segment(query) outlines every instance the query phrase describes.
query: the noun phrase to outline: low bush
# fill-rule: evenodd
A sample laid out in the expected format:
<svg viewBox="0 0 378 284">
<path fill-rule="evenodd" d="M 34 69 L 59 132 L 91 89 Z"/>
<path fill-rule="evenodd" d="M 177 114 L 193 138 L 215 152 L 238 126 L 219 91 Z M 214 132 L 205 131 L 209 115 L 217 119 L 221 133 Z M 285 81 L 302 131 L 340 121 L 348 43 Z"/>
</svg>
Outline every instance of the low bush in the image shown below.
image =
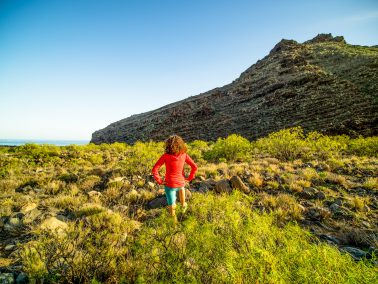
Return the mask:
<svg viewBox="0 0 378 284">
<path fill-rule="evenodd" d="M 232 134 L 225 138 L 219 138 L 214 144 L 211 149 L 205 152 L 204 155 L 205 159 L 209 161 L 240 161 L 238 162 L 244 161 L 248 161 L 251 156 L 251 143 L 245 138 L 241 136 L 236 134 Z"/>
</svg>

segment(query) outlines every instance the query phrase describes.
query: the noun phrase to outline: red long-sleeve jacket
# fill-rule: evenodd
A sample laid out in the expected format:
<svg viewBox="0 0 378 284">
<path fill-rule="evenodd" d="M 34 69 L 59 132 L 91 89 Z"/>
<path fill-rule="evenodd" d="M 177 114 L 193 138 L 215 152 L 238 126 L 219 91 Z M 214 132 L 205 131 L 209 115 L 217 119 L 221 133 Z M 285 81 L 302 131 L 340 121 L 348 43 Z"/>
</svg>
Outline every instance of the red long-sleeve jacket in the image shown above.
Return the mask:
<svg viewBox="0 0 378 284">
<path fill-rule="evenodd" d="M 177 155 L 173 155 L 165 153 L 159 159 L 154 166 L 152 170 L 153 175 L 155 179 L 161 185 L 163 181 L 159 174 L 159 169 L 165 162 L 166 169 L 166 173 L 164 183 L 166 186 L 174 188 L 181 187 L 185 185 L 184 167 L 185 161 L 191 167 L 191 171 L 189 177 L 185 179 L 189 181 L 193 179 L 198 168 L 197 166 L 188 154 L 185 153 Z"/>
</svg>

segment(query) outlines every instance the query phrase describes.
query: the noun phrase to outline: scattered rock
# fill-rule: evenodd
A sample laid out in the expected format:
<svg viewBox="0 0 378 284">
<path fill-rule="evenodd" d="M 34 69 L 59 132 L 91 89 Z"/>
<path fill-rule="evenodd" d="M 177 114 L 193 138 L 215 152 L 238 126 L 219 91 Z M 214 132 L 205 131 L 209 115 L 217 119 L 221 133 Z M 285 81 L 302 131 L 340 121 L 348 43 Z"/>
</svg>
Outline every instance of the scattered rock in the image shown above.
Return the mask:
<svg viewBox="0 0 378 284">
<path fill-rule="evenodd" d="M 185 189 L 185 198 L 186 200 L 190 200 L 192 196 L 192 194 L 190 190 L 189 189 Z"/>
<path fill-rule="evenodd" d="M 37 206 L 37 204 L 33 202 L 32 203 L 28 203 L 21 207 L 20 212 L 25 214 L 26 213 L 29 211 L 30 211 L 36 208 Z"/>
<path fill-rule="evenodd" d="M 349 209 L 345 207 L 339 205 L 335 203 L 334 203 L 330 205 L 330 210 L 335 218 L 351 219 L 354 217 L 354 213 Z"/>
<path fill-rule="evenodd" d="M 250 193 L 250 189 L 244 183 L 239 176 L 233 176 L 230 180 L 231 188 L 239 190 L 245 193 Z"/>
<path fill-rule="evenodd" d="M 20 232 L 21 229 L 23 224 L 21 219 L 14 217 L 10 217 L 8 221 L 4 226 L 4 230 L 10 233 L 16 233 Z"/>
<path fill-rule="evenodd" d="M 230 183 L 227 179 L 223 179 L 223 180 L 218 181 L 215 185 L 214 191 L 217 193 L 230 193 L 232 190 L 232 186 L 231 188 Z"/>
<path fill-rule="evenodd" d="M 29 282 L 29 280 L 27 274 L 23 272 L 22 272 L 17 276 L 16 280 L 16 284 L 25 284 Z"/>
<path fill-rule="evenodd" d="M 146 184 L 149 189 L 153 190 L 155 188 L 155 184 L 152 182 L 148 181 Z"/>
<path fill-rule="evenodd" d="M 14 278 L 13 273 L 0 273 L 0 283 L 5 284 L 13 284 L 14 282 Z"/>
<path fill-rule="evenodd" d="M 45 229 L 53 231 L 55 231 L 55 230 L 59 232 L 60 231 L 67 229 L 68 226 L 67 223 L 61 221 L 55 217 L 49 217 L 41 223 L 39 228 L 41 229 Z"/>
<path fill-rule="evenodd" d="M 168 205 L 167 202 L 166 198 L 165 196 L 161 196 L 152 200 L 147 203 L 147 207 L 148 209 L 152 209 L 164 207 Z"/>
<path fill-rule="evenodd" d="M 326 197 L 325 193 L 321 191 L 318 191 L 314 196 L 314 198 L 320 200 L 324 200 Z"/>
<path fill-rule="evenodd" d="M 57 219 L 63 222 L 66 222 L 70 219 L 65 216 L 61 214 L 57 214 L 56 217 Z"/>
<path fill-rule="evenodd" d="M 350 254 L 354 260 L 361 260 L 362 258 L 366 258 L 367 254 L 368 253 L 364 251 L 354 247 L 350 247 L 346 246 L 347 247 L 342 247 L 341 250 L 346 252 Z"/>
<path fill-rule="evenodd" d="M 25 193 L 26 194 L 33 190 L 33 187 L 29 185 L 22 187 L 17 187 L 19 188 L 15 189 L 15 192 L 21 193 Z"/>
<path fill-rule="evenodd" d="M 318 190 L 312 187 L 307 187 L 305 188 L 299 193 L 300 197 L 304 198 L 305 199 L 311 199 L 315 198 L 315 196 L 318 192 Z"/>
<path fill-rule="evenodd" d="M 329 207 L 331 212 L 334 213 L 338 212 L 340 209 L 340 205 L 336 204 L 338 203 L 334 203 L 329 206 L 331 207 Z"/>
<path fill-rule="evenodd" d="M 328 210 L 321 207 L 311 207 L 306 210 L 306 217 L 311 220 L 316 221 L 320 221 L 329 217 L 331 214 Z"/>
<path fill-rule="evenodd" d="M 120 182 L 124 180 L 126 178 L 124 177 L 114 177 L 116 178 L 109 179 L 108 183 Z"/>
<path fill-rule="evenodd" d="M 204 193 L 210 190 L 213 190 L 217 182 L 211 179 L 207 179 L 209 180 L 205 180 L 195 185 L 194 186 L 198 188 L 198 191 Z"/>
<path fill-rule="evenodd" d="M 129 207 L 125 205 L 119 204 L 117 206 L 116 204 L 113 208 L 114 211 L 119 212 L 125 214 L 127 214 L 129 210 Z"/>
<path fill-rule="evenodd" d="M 7 244 L 9 245 L 6 245 L 4 249 L 5 251 L 9 251 L 13 250 L 16 246 L 17 245 L 11 244 Z"/>
<path fill-rule="evenodd" d="M 87 193 L 90 198 L 92 198 L 101 197 L 102 195 L 102 193 L 98 191 L 93 190 L 91 191 L 90 191 Z"/>
<path fill-rule="evenodd" d="M 324 234 L 320 234 L 322 235 L 319 235 L 319 238 L 323 240 L 324 240 L 330 244 L 336 245 L 340 245 L 340 240 L 339 240 L 336 238 L 332 236 Z"/>
</svg>

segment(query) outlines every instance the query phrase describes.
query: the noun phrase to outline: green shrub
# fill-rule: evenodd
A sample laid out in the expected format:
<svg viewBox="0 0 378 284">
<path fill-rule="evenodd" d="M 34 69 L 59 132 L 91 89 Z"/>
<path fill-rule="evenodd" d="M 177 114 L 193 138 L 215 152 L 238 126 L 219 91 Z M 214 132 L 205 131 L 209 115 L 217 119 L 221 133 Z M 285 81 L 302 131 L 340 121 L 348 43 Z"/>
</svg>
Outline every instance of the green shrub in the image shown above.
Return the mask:
<svg viewBox="0 0 378 284">
<path fill-rule="evenodd" d="M 126 175 L 130 176 L 135 175 L 146 175 L 150 174 L 153 166 L 163 153 L 164 153 L 163 142 L 153 142 L 136 142 L 133 146 L 128 148 L 124 160 L 120 161 L 118 165 Z"/>
<path fill-rule="evenodd" d="M 216 161 L 248 161 L 251 156 L 251 143 L 245 138 L 241 136 L 236 134 L 232 134 L 225 138 L 219 138 L 215 143 L 212 148 L 204 153 L 205 160 Z"/>
<path fill-rule="evenodd" d="M 241 193 L 235 192 L 231 195 L 216 196 L 212 194 L 197 196 L 191 201 L 190 214 L 178 227 L 174 228 L 167 214 L 163 214 L 143 227 L 136 242 L 135 256 L 138 260 L 138 273 L 140 282 L 154 283 L 158 282 L 183 283 L 338 283 L 372 283 L 377 280 L 376 270 L 367 263 L 362 261 L 357 263 L 348 255 L 342 254 L 334 247 L 324 243 L 316 244 L 310 233 L 302 229 L 294 223 L 289 222 L 278 227 L 274 220 L 282 219 L 282 212 L 274 212 L 261 215 L 251 209 L 251 200 Z"/>
<path fill-rule="evenodd" d="M 90 283 L 92 279 L 115 283 L 118 276 L 124 274 L 131 274 L 128 263 L 130 251 L 130 244 L 132 239 L 130 234 L 137 228 L 136 222 L 123 220 L 119 214 L 113 213 L 102 212 L 89 216 L 74 224 L 70 224 L 68 229 L 62 233 L 54 232 L 44 231 L 39 235 L 37 240 L 27 243 L 23 248 L 20 254 L 23 266 L 32 281 L 40 283 Z"/>
<path fill-rule="evenodd" d="M 311 148 L 309 148 L 305 140 L 305 136 L 301 127 L 293 127 L 295 128 L 286 129 L 270 134 L 266 137 L 258 139 L 253 145 L 262 152 L 267 153 L 276 158 L 285 161 L 299 159 L 304 159 L 308 157 L 311 152 Z"/>
<path fill-rule="evenodd" d="M 348 143 L 348 147 L 346 151 L 348 154 L 352 154 L 360 156 L 378 157 L 378 136 L 373 136 L 375 137 L 369 137 L 365 138 L 361 137 L 354 139 L 350 139 Z"/>
<path fill-rule="evenodd" d="M 203 163 L 205 162 L 204 158 L 204 154 L 205 152 L 210 150 L 211 148 L 211 144 L 208 142 L 199 140 L 195 140 L 195 141 L 188 143 L 188 153 L 191 157 L 191 158 L 197 162 Z"/>
</svg>

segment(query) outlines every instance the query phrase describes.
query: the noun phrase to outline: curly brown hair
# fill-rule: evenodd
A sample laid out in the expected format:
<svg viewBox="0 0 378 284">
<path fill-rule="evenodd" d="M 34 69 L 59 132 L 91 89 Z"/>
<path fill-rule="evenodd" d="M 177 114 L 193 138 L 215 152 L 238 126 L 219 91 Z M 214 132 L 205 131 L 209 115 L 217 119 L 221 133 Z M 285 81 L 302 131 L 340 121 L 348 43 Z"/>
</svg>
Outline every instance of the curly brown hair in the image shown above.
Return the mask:
<svg viewBox="0 0 378 284">
<path fill-rule="evenodd" d="M 179 154 L 186 153 L 187 149 L 187 147 L 184 141 L 180 136 L 176 135 L 171 135 L 165 142 L 165 152 L 168 154 L 176 155 Z"/>
</svg>

